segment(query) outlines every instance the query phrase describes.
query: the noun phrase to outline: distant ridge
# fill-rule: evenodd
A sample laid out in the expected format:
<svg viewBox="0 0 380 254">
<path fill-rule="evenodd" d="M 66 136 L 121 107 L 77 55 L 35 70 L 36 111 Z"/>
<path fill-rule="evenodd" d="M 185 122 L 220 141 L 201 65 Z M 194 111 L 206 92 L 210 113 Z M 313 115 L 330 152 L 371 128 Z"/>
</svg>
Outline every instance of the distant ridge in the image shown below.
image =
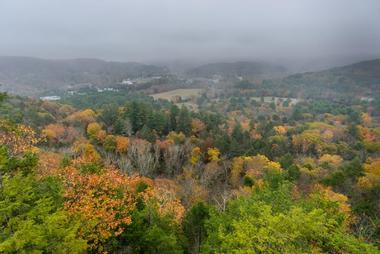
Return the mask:
<svg viewBox="0 0 380 254">
<path fill-rule="evenodd" d="M 214 75 L 219 75 L 225 77 L 233 77 L 240 76 L 248 78 L 267 78 L 275 76 L 283 75 L 286 73 L 286 69 L 283 66 L 265 63 L 259 62 L 240 61 L 236 62 L 225 63 L 227 62 L 219 63 L 213 63 L 202 65 L 187 71 L 187 74 L 191 76 L 206 77 L 211 77 Z"/>
<path fill-rule="evenodd" d="M 325 76 L 326 74 L 330 74 L 336 76 L 345 76 L 348 78 L 355 80 L 362 81 L 363 78 L 369 79 L 368 81 L 378 82 L 380 79 L 380 59 L 372 59 L 374 60 L 363 61 L 356 63 L 351 64 L 338 67 L 331 68 L 320 71 L 314 72 L 308 72 L 295 74 L 288 77 L 295 77 L 305 75 L 305 76 L 310 75 L 320 75 Z"/>
<path fill-rule="evenodd" d="M 268 80 L 265 84 L 273 89 L 277 87 L 277 89 L 287 89 L 296 92 L 304 92 L 302 93 L 317 95 L 315 94 L 325 95 L 328 93 L 335 93 L 344 94 L 349 93 L 357 96 L 362 94 L 362 96 L 379 94 L 380 90 L 380 59 L 375 59 L 373 60 L 364 61 L 340 67 L 336 67 L 316 72 L 309 72 L 294 74 L 284 78 L 276 80 Z"/>
<path fill-rule="evenodd" d="M 69 86 L 84 83 L 90 83 L 97 86 L 105 86 L 117 83 L 126 78 L 146 77 L 151 76 L 163 75 L 168 73 L 168 68 L 131 62 L 128 63 L 107 61 L 96 59 L 63 59 L 55 60 L 27 57 L 0 56 L 0 84 L 4 84 L 0 88 L 1 90 L 24 95 L 32 95 L 48 89 L 63 89 Z"/>
</svg>

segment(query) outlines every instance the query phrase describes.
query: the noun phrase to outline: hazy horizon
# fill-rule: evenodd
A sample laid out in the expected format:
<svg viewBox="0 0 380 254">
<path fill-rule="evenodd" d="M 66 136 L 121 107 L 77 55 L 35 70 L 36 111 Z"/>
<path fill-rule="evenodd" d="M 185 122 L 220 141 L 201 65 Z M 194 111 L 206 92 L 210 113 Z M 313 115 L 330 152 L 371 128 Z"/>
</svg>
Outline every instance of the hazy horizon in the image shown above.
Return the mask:
<svg viewBox="0 0 380 254">
<path fill-rule="evenodd" d="M 70 58 L 96 58 L 113 61 L 159 62 L 172 61 L 186 61 L 203 62 L 245 60 L 282 61 L 308 61 L 312 59 L 345 59 L 362 60 L 380 57 L 380 16 L 377 12 L 380 8 L 380 2 L 375 0 L 357 1 L 346 0 L 298 1 L 294 0 L 280 1 L 239 1 L 213 0 L 203 1 L 197 0 L 189 2 L 169 0 L 158 1 L 146 0 L 135 1 L 125 0 L 113 0 L 97 2 L 88 0 L 69 0 L 65 1 L 39 0 L 32 1 L 20 0 L 2 0 L 0 4 L 0 28 L 3 35 L 0 41 L 0 55 L 25 56 L 53 59 Z"/>
</svg>

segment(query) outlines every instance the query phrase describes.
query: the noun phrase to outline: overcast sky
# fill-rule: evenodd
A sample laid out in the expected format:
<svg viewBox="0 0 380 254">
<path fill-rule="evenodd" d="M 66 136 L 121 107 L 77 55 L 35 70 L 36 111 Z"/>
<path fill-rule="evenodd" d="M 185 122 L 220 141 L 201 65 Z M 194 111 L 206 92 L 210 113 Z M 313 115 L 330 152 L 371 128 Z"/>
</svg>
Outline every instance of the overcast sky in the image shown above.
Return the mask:
<svg viewBox="0 0 380 254">
<path fill-rule="evenodd" d="M 160 60 L 193 59 L 206 61 L 227 58 L 241 59 L 316 58 L 335 56 L 349 57 L 353 56 L 380 57 L 380 0 L 374 0 L 185 0 L 0 0 L 0 55 L 12 55 L 35 56 L 47 58 L 70 58 L 87 57 L 126 61 L 140 61 L 144 62 Z"/>
</svg>

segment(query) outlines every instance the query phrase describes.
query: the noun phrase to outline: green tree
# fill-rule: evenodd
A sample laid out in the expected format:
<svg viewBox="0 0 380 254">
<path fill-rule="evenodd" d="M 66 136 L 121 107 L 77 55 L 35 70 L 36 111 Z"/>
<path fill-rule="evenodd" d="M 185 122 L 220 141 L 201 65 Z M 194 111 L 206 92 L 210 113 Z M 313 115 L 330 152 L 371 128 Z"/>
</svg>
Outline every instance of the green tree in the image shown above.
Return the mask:
<svg viewBox="0 0 380 254">
<path fill-rule="evenodd" d="M 135 133 L 143 127 L 146 122 L 147 115 L 146 113 L 145 106 L 144 104 L 134 101 L 129 105 L 128 114 L 132 127 L 133 134 L 134 133 Z"/>
<path fill-rule="evenodd" d="M 158 134 L 162 135 L 166 135 L 168 133 L 167 130 L 168 120 L 165 114 L 159 111 L 155 112 L 153 112 L 151 116 L 148 120 L 147 125 L 150 129 L 152 129 L 156 130 Z"/>
<path fill-rule="evenodd" d="M 206 231 L 205 224 L 206 220 L 210 218 L 210 207 L 206 204 L 202 202 L 199 202 L 192 207 L 187 213 L 184 219 L 183 225 L 185 236 L 187 237 L 188 245 L 188 249 L 190 253 L 200 253 L 203 240 L 206 238 Z"/>
<path fill-rule="evenodd" d="M 33 170 L 35 167 L 35 162 L 26 155 L 22 159 L 6 157 L 3 148 L 0 157 L 0 168 L 6 173 L 1 180 L 0 197 L 0 222 L 1 226 L 0 235 L 0 253 L 84 253 L 87 247 L 86 241 L 79 237 L 79 233 L 80 225 L 79 221 L 67 215 L 63 208 L 63 200 L 61 184 L 57 179 L 51 178 L 44 178 L 38 181 L 33 174 Z"/>
<path fill-rule="evenodd" d="M 347 232 L 343 221 L 338 219 L 345 215 L 340 213 L 335 202 L 319 199 L 309 201 L 305 199 L 296 201 L 292 198 L 290 185 L 285 184 L 280 186 L 277 190 L 269 188 L 255 191 L 251 197 L 242 197 L 229 203 L 225 212 L 213 211 L 207 223 L 207 239 L 202 246 L 202 253 L 320 253 L 380 253 L 377 249 L 371 245 L 365 243 Z"/>
<path fill-rule="evenodd" d="M 286 178 L 289 180 L 294 181 L 298 180 L 300 178 L 301 174 L 300 170 L 298 166 L 294 164 L 293 164 L 287 168 L 287 174 Z"/>
<path fill-rule="evenodd" d="M 139 207 L 132 212 L 132 223 L 127 226 L 122 234 L 110 243 L 110 253 L 116 253 L 124 251 L 129 251 L 126 253 L 183 253 L 183 240 L 180 233 L 179 226 L 170 215 L 160 215 L 157 210 L 157 209 L 148 204 L 145 204 L 140 200 L 137 207 Z"/>
<path fill-rule="evenodd" d="M 177 119 L 179 111 L 178 107 L 174 105 L 171 105 L 170 109 L 169 118 L 169 126 L 168 131 L 173 131 L 177 129 Z"/>
<path fill-rule="evenodd" d="M 104 146 L 105 151 L 110 152 L 115 152 L 116 150 L 117 143 L 116 141 L 116 137 L 113 135 L 107 135 L 104 141 L 103 148 Z"/>
<path fill-rule="evenodd" d="M 177 124 L 177 132 L 181 132 L 185 134 L 185 135 L 189 135 L 191 132 L 191 118 L 189 110 L 186 107 L 182 106 L 179 112 Z"/>
<path fill-rule="evenodd" d="M 147 125 L 144 125 L 140 131 L 138 132 L 138 136 L 143 139 L 148 140 L 150 142 L 155 142 L 156 138 L 156 135 L 154 130 L 149 128 Z"/>
<path fill-rule="evenodd" d="M 117 121 L 118 121 L 119 117 L 118 110 L 118 106 L 114 104 L 107 104 L 109 105 L 105 105 L 102 109 L 101 115 L 100 117 L 101 119 L 107 127 L 107 129 L 114 129 Z"/>
<path fill-rule="evenodd" d="M 364 169 L 362 163 L 361 163 L 359 158 L 356 158 L 351 161 L 345 164 L 338 168 L 338 170 L 330 175 L 329 175 L 324 179 L 322 180 L 323 184 L 328 185 L 330 185 L 336 188 L 340 191 L 344 193 L 348 193 L 352 192 L 356 182 L 357 182 L 358 177 L 363 176 L 364 174 Z"/>
<path fill-rule="evenodd" d="M 5 102 L 5 99 L 9 96 L 5 93 L 0 93 L 0 106 L 4 100 Z"/>
</svg>

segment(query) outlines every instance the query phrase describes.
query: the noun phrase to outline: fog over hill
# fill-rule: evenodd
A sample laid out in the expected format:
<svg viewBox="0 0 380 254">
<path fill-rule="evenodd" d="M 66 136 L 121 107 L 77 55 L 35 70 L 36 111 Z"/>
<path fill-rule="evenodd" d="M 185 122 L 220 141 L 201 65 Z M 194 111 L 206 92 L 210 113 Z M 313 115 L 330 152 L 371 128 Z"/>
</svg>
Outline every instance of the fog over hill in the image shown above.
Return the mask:
<svg viewBox="0 0 380 254">
<path fill-rule="evenodd" d="M 241 62 L 223 63 L 214 63 L 202 65 L 192 69 L 186 73 L 191 76 L 206 77 L 210 78 L 214 75 L 218 75 L 224 77 L 241 77 L 262 78 L 266 78 L 275 77 L 281 75 L 285 75 L 286 71 L 286 68 L 282 66 L 260 62 L 255 62 L 239 61 Z"/>
<path fill-rule="evenodd" d="M 284 67 L 283 65 L 254 61 L 225 62 L 205 64 L 195 67 L 185 66 L 178 66 L 183 70 L 182 74 L 175 71 L 170 71 L 168 67 L 162 65 L 151 65 L 132 62 L 114 62 L 95 59 L 64 59 L 56 60 L 26 57 L 0 57 L 0 91 L 23 95 L 38 95 L 47 91 L 58 90 L 65 91 L 83 86 L 105 87 L 117 85 L 123 80 L 159 76 L 178 75 L 191 78 L 195 77 L 212 78 L 219 75 L 223 78 L 235 80 L 240 77 L 244 79 L 259 80 L 265 79 L 267 85 L 274 86 L 278 89 L 293 89 L 301 91 L 305 89 L 312 91 L 317 90 L 326 93 L 331 90 L 345 92 L 352 92 L 362 94 L 369 94 L 370 90 L 378 87 L 380 83 L 380 59 L 365 61 L 339 67 L 329 68 L 321 71 L 303 72 L 296 72 L 291 65 Z M 176 87 L 175 78 L 171 86 Z"/>
<path fill-rule="evenodd" d="M 333 98 L 337 95 L 364 96 L 369 96 L 374 98 L 379 95 L 380 81 L 380 59 L 364 61 L 339 67 L 336 67 L 320 71 L 312 72 L 297 73 L 281 79 L 265 81 L 265 86 L 275 90 L 279 93 L 286 90 L 291 90 L 295 94 L 311 95 L 324 97 L 328 96 Z"/>
<path fill-rule="evenodd" d="M 305 84 L 313 85 L 317 82 L 319 86 L 325 86 L 340 85 L 344 86 L 348 84 L 355 84 L 363 88 L 380 87 L 380 59 L 373 59 L 375 60 L 364 61 L 340 67 L 337 67 L 317 72 L 309 72 L 292 75 L 286 78 L 289 83 L 294 82 L 298 82 L 302 79 Z"/>
<path fill-rule="evenodd" d="M 114 0 L 104 1 L 82 0 L 51 1 L 47 0 L 1 0 L 0 5 L 0 56 L 19 56 L 17 57 L 0 57 L 0 76 L 1 90 L 26 94 L 32 94 L 42 90 L 63 88 L 82 83 L 91 83 L 98 86 L 107 86 L 127 77 L 157 75 L 168 73 L 169 69 L 174 74 L 189 74 L 193 76 L 208 76 L 221 73 L 227 76 L 247 76 L 255 78 L 270 78 L 308 71 L 316 71 L 380 57 L 380 16 L 377 12 L 380 8 L 380 1 L 376 0 L 357 1 L 353 0 L 336 0 L 304 1 L 294 0 L 278 1 L 274 0 L 262 1 L 193 0 L 189 1 L 165 0 L 160 1 L 150 0 Z M 60 60 L 47 60 L 23 57 L 26 56 Z"/>
<path fill-rule="evenodd" d="M 26 57 L 0 57 L 0 76 L 1 90 L 18 94 L 31 95 L 45 90 L 60 89 L 66 89 L 70 86 L 74 87 L 83 83 L 87 83 L 102 87 L 116 84 L 127 78 L 147 77 L 168 74 L 167 68 L 131 62 L 127 63 L 117 62 L 110 62 L 97 59 L 80 59 L 54 60 Z"/>
<path fill-rule="evenodd" d="M 302 63 L 312 59 L 335 58 L 348 58 L 357 61 L 357 56 L 365 57 L 360 60 L 375 58 L 380 55 L 380 17 L 379 13 L 380 1 L 376 0 L 357 1 L 353 0 L 327 0 L 311 1 L 289 0 L 280 1 L 272 0 L 265 1 L 253 0 L 249 1 L 205 0 L 180 1 L 176 0 L 110 0 L 106 1 L 78 0 L 53 1 L 45 0 L 1 0 L 0 5 L 0 55 L 34 56 L 48 58 L 97 58 L 110 60 L 147 62 L 160 61 L 191 60 L 200 63 L 262 60 L 275 62 L 282 59 L 299 59 Z"/>
</svg>

